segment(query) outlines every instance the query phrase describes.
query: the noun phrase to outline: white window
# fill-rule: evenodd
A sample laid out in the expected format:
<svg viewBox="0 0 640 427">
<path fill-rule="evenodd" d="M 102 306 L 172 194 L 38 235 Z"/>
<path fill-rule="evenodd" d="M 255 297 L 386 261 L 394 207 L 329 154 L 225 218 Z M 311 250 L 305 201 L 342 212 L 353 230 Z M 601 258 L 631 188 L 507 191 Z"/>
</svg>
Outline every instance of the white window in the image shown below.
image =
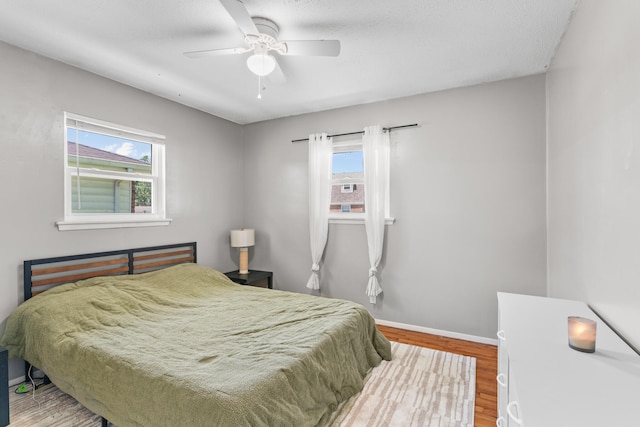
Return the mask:
<svg viewBox="0 0 640 427">
<path fill-rule="evenodd" d="M 360 223 L 364 221 L 365 203 L 365 189 L 364 180 L 365 176 L 363 156 L 363 147 L 362 138 L 339 141 L 334 141 L 333 145 L 332 168 L 332 185 L 329 220 L 333 223 L 350 223 L 355 222 Z M 389 224 L 393 222 L 389 214 L 389 197 L 386 201 L 386 214 Z"/>
<path fill-rule="evenodd" d="M 165 157 L 164 136 L 65 112 L 64 158 L 65 206 L 64 220 L 57 223 L 59 230 L 152 226 L 169 224 L 170 220 L 166 218 L 165 205 Z"/>
</svg>

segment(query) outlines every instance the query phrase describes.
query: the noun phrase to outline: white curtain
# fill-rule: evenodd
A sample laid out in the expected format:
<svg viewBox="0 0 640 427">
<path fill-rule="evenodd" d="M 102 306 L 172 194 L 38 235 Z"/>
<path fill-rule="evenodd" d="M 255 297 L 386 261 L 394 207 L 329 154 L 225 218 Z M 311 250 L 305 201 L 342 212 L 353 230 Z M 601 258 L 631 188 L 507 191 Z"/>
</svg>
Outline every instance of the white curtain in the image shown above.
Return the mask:
<svg viewBox="0 0 640 427">
<path fill-rule="evenodd" d="M 377 275 L 377 268 L 382 257 L 384 242 L 385 216 L 385 206 L 389 190 L 388 186 L 390 145 L 388 132 L 384 132 L 380 125 L 365 127 L 363 138 L 363 151 L 365 186 L 365 226 L 368 245 L 368 250 L 370 266 L 367 293 L 372 304 L 376 304 L 376 298 L 382 291 Z"/>
<path fill-rule="evenodd" d="M 307 288 L 314 289 L 320 289 L 319 272 L 320 268 L 319 264 L 323 254 L 327 239 L 328 231 L 328 221 L 331 192 L 332 160 L 332 144 L 326 133 L 320 134 L 311 134 L 309 138 L 309 207 L 310 239 L 312 259 L 312 272 L 307 284 Z"/>
</svg>

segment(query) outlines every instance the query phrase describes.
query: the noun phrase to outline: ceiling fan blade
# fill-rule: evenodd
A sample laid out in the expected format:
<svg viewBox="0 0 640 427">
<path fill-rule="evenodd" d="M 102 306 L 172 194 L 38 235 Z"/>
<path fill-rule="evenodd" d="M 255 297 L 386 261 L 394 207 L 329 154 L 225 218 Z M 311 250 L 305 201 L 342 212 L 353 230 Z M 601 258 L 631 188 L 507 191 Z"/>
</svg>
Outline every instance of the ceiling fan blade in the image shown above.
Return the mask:
<svg viewBox="0 0 640 427">
<path fill-rule="evenodd" d="M 242 2 L 238 0 L 219 0 L 222 5 L 236 23 L 244 35 L 252 34 L 253 35 L 259 35 L 259 32 L 249 13 Z"/>
<path fill-rule="evenodd" d="M 190 58 L 197 58 L 213 56 L 219 56 L 233 54 L 240 54 L 245 53 L 251 50 L 251 49 L 243 47 L 237 48 L 230 48 L 216 49 L 196 51 L 184 52 L 184 55 Z"/>
<path fill-rule="evenodd" d="M 285 83 L 286 82 L 286 78 L 278 61 L 274 55 L 275 63 L 276 65 L 274 70 L 267 77 L 270 83 L 272 83 L 275 85 L 280 85 Z"/>
<path fill-rule="evenodd" d="M 320 56 L 339 56 L 341 48 L 340 41 L 336 40 L 300 40 L 294 41 L 288 40 L 290 41 L 284 41 L 287 47 L 287 51 L 284 55 Z"/>
</svg>

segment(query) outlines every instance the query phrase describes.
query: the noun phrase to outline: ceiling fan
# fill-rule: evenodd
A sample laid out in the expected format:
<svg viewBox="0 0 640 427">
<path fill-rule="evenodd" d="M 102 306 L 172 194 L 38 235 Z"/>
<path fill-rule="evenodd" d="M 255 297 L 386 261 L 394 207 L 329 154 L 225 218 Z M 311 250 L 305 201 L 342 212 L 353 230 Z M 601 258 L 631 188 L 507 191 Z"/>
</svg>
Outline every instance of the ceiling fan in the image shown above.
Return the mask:
<svg viewBox="0 0 640 427">
<path fill-rule="evenodd" d="M 272 74 L 271 80 L 277 82 L 284 82 L 285 78 L 273 53 L 280 55 L 321 56 L 338 56 L 340 52 L 340 40 L 278 40 L 279 28 L 273 21 L 260 17 L 251 17 L 241 0 L 218 0 L 236 23 L 244 35 L 244 46 L 238 47 L 205 50 L 185 52 L 184 55 L 191 58 L 236 54 L 253 53 L 247 60 L 247 66 L 252 72 L 260 77 Z"/>
</svg>

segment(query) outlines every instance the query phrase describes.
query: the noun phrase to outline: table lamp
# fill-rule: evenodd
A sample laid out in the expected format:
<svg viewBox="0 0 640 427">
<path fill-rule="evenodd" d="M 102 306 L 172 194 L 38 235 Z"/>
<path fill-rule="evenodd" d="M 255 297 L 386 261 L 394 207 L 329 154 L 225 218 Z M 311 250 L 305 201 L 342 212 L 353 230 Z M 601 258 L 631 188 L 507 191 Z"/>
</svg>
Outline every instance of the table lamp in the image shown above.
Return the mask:
<svg viewBox="0 0 640 427">
<path fill-rule="evenodd" d="M 248 247 L 255 245 L 255 234 L 254 229 L 247 229 L 243 228 L 241 229 L 237 229 L 231 230 L 230 240 L 231 238 L 231 247 L 235 247 L 239 248 L 239 274 L 249 274 L 248 265 Z"/>
</svg>

